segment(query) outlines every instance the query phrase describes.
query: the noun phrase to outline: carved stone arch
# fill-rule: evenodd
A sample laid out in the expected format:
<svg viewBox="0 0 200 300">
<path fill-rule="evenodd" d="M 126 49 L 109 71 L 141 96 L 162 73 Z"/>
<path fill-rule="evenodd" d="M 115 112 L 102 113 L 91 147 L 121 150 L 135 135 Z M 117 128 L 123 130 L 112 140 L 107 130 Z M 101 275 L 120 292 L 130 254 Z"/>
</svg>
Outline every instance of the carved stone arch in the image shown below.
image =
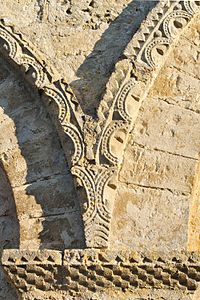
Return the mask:
<svg viewBox="0 0 200 300">
<path fill-rule="evenodd" d="M 86 242 L 87 247 L 95 247 L 99 248 L 108 246 L 110 223 L 112 212 L 114 194 L 117 186 L 118 174 L 129 132 L 132 128 L 143 100 L 146 96 L 167 54 L 192 17 L 199 10 L 199 1 L 161 1 L 149 15 L 127 47 L 124 54 L 127 58 L 118 63 L 115 70 L 108 83 L 106 92 L 99 106 L 97 113 L 97 119 L 85 115 L 67 83 L 46 63 L 44 58 L 40 56 L 31 44 L 25 41 L 17 30 L 2 20 L 0 26 L 1 52 L 23 70 L 26 79 L 34 85 L 44 96 L 47 106 L 51 106 L 52 101 L 58 105 L 58 115 L 55 119 L 60 132 L 61 140 L 64 132 L 70 137 L 74 144 L 74 154 L 70 162 L 72 174 L 78 178 L 77 185 L 85 187 L 86 197 L 80 199 L 85 230 Z M 92 219 L 89 211 L 93 210 Z M 98 240 L 94 237 L 99 234 Z M 106 183 L 103 178 L 107 178 Z"/>
<path fill-rule="evenodd" d="M 29 249 L 40 249 L 44 248 L 62 250 L 65 248 L 84 247 L 83 229 L 77 196 L 73 182 L 58 135 L 46 109 L 41 101 L 37 91 L 35 91 L 23 82 L 23 77 L 18 74 L 13 67 L 6 63 L 5 59 L 0 57 L 0 70 L 1 74 L 0 87 L 0 162 L 10 183 L 10 187 L 16 208 L 17 217 L 19 222 L 19 245 L 12 248 Z M 57 216 L 55 231 L 52 228 L 50 234 L 47 233 L 54 224 L 54 220 Z M 77 228 L 76 232 L 72 233 L 74 228 Z"/>
<path fill-rule="evenodd" d="M 155 84 L 156 78 L 169 52 L 176 44 L 185 27 L 197 11 L 199 1 L 162 1 L 151 13 L 125 51 L 126 58 L 119 62 L 107 86 L 107 91 L 98 109 L 98 120 L 84 114 L 81 109 L 68 85 L 53 72 L 38 55 L 33 54 L 33 47 L 22 39 L 20 35 L 10 26 L 1 22 L 3 46 L 2 53 L 10 53 L 11 60 L 16 64 L 22 64 L 25 75 L 42 93 L 48 107 L 54 102 L 58 104 L 58 119 L 61 124 L 57 126 L 62 134 L 67 133 L 75 143 L 75 153 L 71 162 L 71 171 L 77 178 L 77 185 L 85 187 L 87 197 L 80 198 L 85 228 L 86 244 L 87 248 L 106 248 L 108 244 L 112 212 L 116 189 L 118 184 L 118 177 L 129 134 L 133 127 L 143 100 L 147 97 L 150 88 Z M 145 292 L 140 295 L 140 290 L 153 289 L 157 298 L 161 295 L 168 300 L 173 290 L 183 290 L 180 296 L 188 295 L 196 289 L 200 278 L 199 263 L 199 256 L 192 253 L 173 253 L 168 256 L 162 253 L 137 253 L 130 251 L 111 251 L 104 249 L 90 249 L 78 250 L 72 249 L 64 252 L 54 251 L 5 251 L 3 257 L 3 264 L 8 275 L 20 292 L 29 294 L 26 299 L 35 298 L 34 289 L 41 292 L 41 298 L 52 292 L 56 293 L 60 290 L 68 291 L 71 297 L 81 297 L 85 292 L 92 298 L 94 292 L 98 291 L 100 298 L 106 289 L 118 298 L 118 291 L 135 293 L 135 287 L 139 288 L 138 297 L 148 299 L 151 295 Z"/>
<path fill-rule="evenodd" d="M 116 199 L 113 215 L 110 242 L 117 248 L 132 248 L 146 252 L 149 248 L 164 251 L 171 251 L 175 249 L 179 251 L 199 251 L 199 171 L 199 156 L 200 144 L 199 125 L 200 121 L 199 112 L 199 89 L 200 83 L 199 78 L 199 12 L 193 19 L 174 45 L 169 55 L 163 64 L 143 103 L 125 149 L 124 157 L 119 174 L 118 194 Z"/>
</svg>

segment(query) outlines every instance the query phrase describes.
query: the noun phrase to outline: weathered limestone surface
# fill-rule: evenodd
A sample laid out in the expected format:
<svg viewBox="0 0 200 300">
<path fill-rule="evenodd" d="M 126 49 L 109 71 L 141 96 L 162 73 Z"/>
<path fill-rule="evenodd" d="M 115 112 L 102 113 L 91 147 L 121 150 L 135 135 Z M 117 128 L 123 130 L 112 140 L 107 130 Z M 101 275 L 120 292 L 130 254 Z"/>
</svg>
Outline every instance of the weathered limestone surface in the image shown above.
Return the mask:
<svg viewBox="0 0 200 300">
<path fill-rule="evenodd" d="M 90 269 L 87 264 L 96 252 L 88 256 L 88 260 L 77 264 L 72 260 L 71 265 L 66 262 L 66 253 L 59 252 L 53 256 L 39 253 L 34 257 L 29 257 L 31 251 L 46 249 L 65 251 L 64 249 L 85 248 L 85 239 L 77 191 L 73 181 L 65 155 L 69 148 L 68 142 L 63 146 L 46 108 L 41 101 L 40 93 L 29 86 L 19 74 L 1 56 L 0 63 L 0 231 L 1 249 L 19 248 L 21 252 L 15 253 L 4 262 L 7 273 L 23 295 L 23 299 L 91 299 L 96 300 L 127 299 L 148 300 L 146 299 L 199 300 L 199 260 L 179 261 L 176 255 L 188 251 L 196 251 L 200 249 L 199 232 L 199 182 L 200 114 L 199 99 L 200 60 L 199 49 L 200 23 L 198 14 L 191 22 L 174 46 L 146 96 L 129 137 L 120 169 L 118 185 L 111 181 L 105 193 L 116 189 L 117 193 L 116 200 L 110 196 L 104 198 L 114 206 L 109 243 L 110 251 L 161 252 L 174 257 L 166 261 L 166 265 L 162 265 L 162 257 L 151 261 L 146 255 L 143 262 L 132 259 L 127 263 L 117 255 L 114 261 L 109 253 L 100 263 L 95 261 Z M 156 1 L 53 1 L 0 1 L 0 13 L 5 19 L 7 24 L 14 24 L 16 32 L 21 32 L 42 54 L 44 61 L 58 70 L 58 78 L 65 77 L 85 112 L 93 115 L 105 90 L 105 86 L 118 60 L 122 60 L 121 67 L 127 69 L 128 61 L 124 60 L 123 51 L 150 9 L 155 6 Z M 15 292 L 7 283 L 2 271 L 0 273 L 0 299 L 19 299 Z M 112 153 L 120 153 L 125 133 L 123 129 L 111 137 Z M 99 127 L 89 117 L 85 129 L 88 134 L 86 143 L 91 144 Z M 172 24 L 176 30 L 181 28 L 187 18 L 181 17 Z M 143 78 L 133 98 L 137 102 L 143 88 Z M 90 175 L 93 176 L 98 170 L 91 166 Z M 133 106 L 131 95 L 127 106 Z M 148 69 L 144 69 L 144 78 L 148 73 Z M 156 52 L 163 54 L 163 47 Z M 83 249 L 80 259 L 86 254 Z M 91 154 L 87 148 L 87 159 Z M 107 259 L 111 267 L 106 267 Z M 62 291 L 58 287 L 65 287 Z"/>
<path fill-rule="evenodd" d="M 116 63 L 122 55 L 125 48 L 132 37 L 151 8 L 155 6 L 157 1 L 105 0 L 73 0 L 69 1 L 55 0 L 31 0 L 27 1 L 23 0 L 16 1 L 12 0 L 0 0 L 0 13 L 2 17 L 6 17 L 11 24 L 15 24 L 28 40 L 32 42 L 45 56 L 47 60 L 59 70 L 60 75 L 66 78 L 67 82 L 71 84 L 78 99 L 86 111 L 93 113 L 105 89 L 105 85 Z"/>
<path fill-rule="evenodd" d="M 10 195 L 5 194 L 6 184 L 0 180 L 1 195 L 1 247 L 19 248 L 19 239 L 22 247 L 38 248 L 42 240 L 42 247 L 46 248 L 81 247 L 80 239 L 82 230 L 80 226 L 80 218 L 77 214 L 77 203 L 71 178 L 62 154 L 58 151 L 60 147 L 49 119 L 31 96 L 32 91 L 28 93 L 20 80 L 7 69 L 5 62 L 1 60 L 1 125 L 0 136 L 1 158 L 4 162 L 4 167 L 9 174 L 8 188 Z M 98 99 L 102 93 L 109 75 L 127 43 L 140 24 L 150 8 L 154 5 L 153 1 L 143 3 L 127 1 L 39 1 L 12 1 L 0 1 L 0 15 L 16 26 L 45 56 L 73 86 L 77 95 L 87 109 L 93 111 Z M 8 289 L 6 281 L 2 278 L 0 286 L 0 299 L 16 299 L 12 291 Z M 17 204 L 20 221 L 20 236 L 19 233 L 19 222 L 16 218 L 16 209 Z M 73 237 L 75 227 L 79 232 Z M 109 24 L 116 19 L 111 28 Z M 6 176 L 1 171 L 3 178 Z M 23 144 L 23 154 L 21 149 Z M 121 13 L 121 17 L 117 18 Z"/>
<path fill-rule="evenodd" d="M 135 126 L 130 136 L 120 174 L 120 185 L 118 189 L 118 194 L 115 204 L 115 210 L 113 220 L 113 233 L 112 242 L 116 247 L 140 249 L 169 250 L 184 250 L 188 247 L 194 251 L 199 249 L 199 218 L 197 213 L 199 209 L 198 190 L 193 210 L 193 217 L 196 221 L 190 223 L 195 232 L 188 231 L 189 213 L 192 206 L 194 193 L 193 189 L 195 175 L 198 170 L 198 166 L 200 143 L 200 133 L 199 126 L 200 122 L 199 107 L 199 49 L 197 45 L 196 36 L 199 31 L 199 20 L 195 19 L 174 48 L 160 72 L 141 109 Z"/>
<path fill-rule="evenodd" d="M 1 249 L 6 248 L 36 249 L 43 248 L 52 249 L 81 248 L 84 244 L 82 225 L 75 189 L 69 169 L 55 129 L 41 101 L 36 93 L 31 92 L 23 82 L 8 66 L 1 58 L 0 65 L 1 72 L 0 93 L 0 121 L 1 125 L 0 138 L 0 159 L 1 163 L 0 200 L 1 205 L 0 228 Z M 2 280 L 0 294 L 2 298 L 6 297 L 6 284 Z M 12 299 L 10 294 L 8 299 Z"/>
<path fill-rule="evenodd" d="M 199 259 L 199 255 L 185 252 L 179 253 L 176 251 L 169 254 L 162 252 L 153 253 L 152 250 L 145 254 L 133 251 L 114 251 L 98 249 L 76 250 L 66 250 L 62 253 L 54 250 L 34 251 L 5 250 L 2 258 L 2 262 L 12 281 L 22 294 L 23 299 L 49 299 L 133 299 L 161 299 L 161 295 L 170 299 L 191 299 L 198 294 L 197 284 L 200 280 Z"/>
<path fill-rule="evenodd" d="M 47 243 L 49 248 L 61 248 L 70 247 L 70 243 L 77 243 L 72 239 L 73 234 L 78 244 L 73 247 L 81 247 L 77 240 L 81 239 L 81 220 L 78 221 L 79 209 L 71 175 L 68 168 L 63 151 L 54 128 L 46 111 L 37 94 L 31 95 L 23 84 L 21 79 L 17 78 L 1 61 L 2 68 L 6 68 L 7 74 L 6 78 L 2 79 L 0 100 L 1 106 L 1 143 L 0 154 L 2 166 L 8 177 L 9 182 L 12 189 L 20 225 L 20 246 L 32 249 L 42 247 Z M 68 232 L 66 230 L 73 221 L 77 224 L 77 234 L 73 233 L 73 230 Z M 63 227 L 59 235 L 58 228 L 53 229 L 55 222 L 61 223 Z M 40 241 L 39 234 L 45 226 L 45 222 L 47 226 L 43 233 Z M 50 246 L 51 240 L 53 244 Z"/>
</svg>

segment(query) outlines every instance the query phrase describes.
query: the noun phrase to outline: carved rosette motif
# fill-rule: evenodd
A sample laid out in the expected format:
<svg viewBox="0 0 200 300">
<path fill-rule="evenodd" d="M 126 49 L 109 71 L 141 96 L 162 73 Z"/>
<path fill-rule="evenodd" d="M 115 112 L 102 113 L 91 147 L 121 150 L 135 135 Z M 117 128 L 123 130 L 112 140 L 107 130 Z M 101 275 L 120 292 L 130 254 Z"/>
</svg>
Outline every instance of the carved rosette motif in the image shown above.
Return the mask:
<svg viewBox="0 0 200 300">
<path fill-rule="evenodd" d="M 80 201 L 85 231 L 86 246 L 95 248 L 108 247 L 110 225 L 119 169 L 122 162 L 123 156 L 129 133 L 133 126 L 142 102 L 154 80 L 171 46 L 195 13 L 199 10 L 199 1 L 188 1 L 161 1 L 149 15 L 137 33 L 130 42 L 124 53 L 127 58 L 118 63 L 107 85 L 107 90 L 99 106 L 96 119 L 85 115 L 67 83 L 57 75 L 53 69 L 45 64 L 44 60 L 34 49 L 30 44 L 26 42 L 12 25 L 3 20 L 0 21 L 0 51 L 22 69 L 27 79 L 42 92 L 46 103 L 50 108 L 51 102 L 56 103 L 58 110 L 58 114 L 55 119 L 58 128 L 62 130 L 61 139 L 62 141 L 63 132 L 70 137 L 74 146 L 73 153 L 69 162 L 72 173 L 76 179 L 77 188 L 84 189 L 86 193 L 80 193 Z"/>
</svg>

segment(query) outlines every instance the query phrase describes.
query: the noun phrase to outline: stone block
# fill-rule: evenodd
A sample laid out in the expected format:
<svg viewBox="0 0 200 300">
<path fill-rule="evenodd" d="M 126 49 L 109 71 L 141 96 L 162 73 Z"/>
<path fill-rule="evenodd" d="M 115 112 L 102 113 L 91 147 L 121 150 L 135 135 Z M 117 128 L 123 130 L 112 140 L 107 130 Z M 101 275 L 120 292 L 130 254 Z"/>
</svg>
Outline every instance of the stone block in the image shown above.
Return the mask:
<svg viewBox="0 0 200 300">
<path fill-rule="evenodd" d="M 200 133 L 199 129 L 200 115 L 167 103 L 157 98 L 147 98 L 142 107 L 133 131 L 134 141 L 138 144 L 145 146 L 151 149 L 156 149 L 178 155 L 188 157 L 195 159 L 198 159 L 200 146 Z"/>
<path fill-rule="evenodd" d="M 189 40 L 183 37 L 179 40 L 179 44 L 175 46 L 172 54 L 170 60 L 170 64 L 176 67 L 177 69 L 182 70 L 187 74 L 188 74 L 199 79 L 200 77 L 199 73 L 200 63 L 200 56 L 199 47 Z"/>
<path fill-rule="evenodd" d="M 70 213 L 60 214 L 53 216 L 49 217 L 37 218 L 25 218 L 20 219 L 20 241 L 21 249 L 27 249 L 31 250 L 46 249 L 62 250 L 66 248 L 80 248 L 84 246 L 83 233 L 82 223 L 79 211 Z"/>
<path fill-rule="evenodd" d="M 149 93 L 149 98 L 157 98 L 167 102 L 170 105 L 176 105 L 189 110 L 199 113 L 200 111 L 200 103 L 199 86 L 200 82 L 199 79 L 194 77 L 189 74 L 179 70 L 172 66 L 170 62 L 167 61 L 166 65 L 162 68 Z"/>
<path fill-rule="evenodd" d="M 118 190 L 113 215 L 111 229 L 110 245 L 114 248 L 119 249 L 133 249 L 136 251 L 149 251 L 147 250 L 168 252 L 174 250 L 179 251 L 187 249 L 187 235 L 189 215 L 189 196 L 186 196 L 181 193 L 174 193 L 166 189 L 151 188 L 135 186 L 134 184 L 120 184 Z"/>
<path fill-rule="evenodd" d="M 18 214 L 19 217 L 26 215 L 30 217 L 37 217 L 46 216 L 65 213 L 79 210 L 79 204 L 73 184 L 70 174 L 67 175 L 55 175 L 49 178 L 39 181 L 33 183 L 29 185 L 22 186 L 14 188 L 13 191 Z"/>
<path fill-rule="evenodd" d="M 125 153 L 121 171 L 119 176 L 119 180 L 127 185 L 132 184 L 153 188 L 166 189 L 177 191 L 185 193 L 191 193 L 193 185 L 194 178 L 196 171 L 197 161 L 193 159 L 188 158 L 157 150 L 153 150 L 146 148 L 144 148 L 134 143 L 134 135 L 129 141 Z"/>
</svg>

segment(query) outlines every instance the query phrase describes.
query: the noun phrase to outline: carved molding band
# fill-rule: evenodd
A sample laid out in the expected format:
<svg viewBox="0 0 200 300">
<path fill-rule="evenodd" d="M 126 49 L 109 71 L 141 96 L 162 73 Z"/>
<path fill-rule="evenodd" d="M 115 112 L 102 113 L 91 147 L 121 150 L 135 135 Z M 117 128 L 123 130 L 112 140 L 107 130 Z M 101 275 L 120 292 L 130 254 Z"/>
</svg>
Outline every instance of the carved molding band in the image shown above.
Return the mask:
<svg viewBox="0 0 200 300">
<path fill-rule="evenodd" d="M 28 81 L 43 92 L 43 97 L 47 106 L 50 107 L 52 102 L 58 106 L 58 114 L 55 119 L 58 128 L 70 137 L 74 145 L 74 153 L 69 162 L 78 186 L 85 190 L 86 199 L 81 192 L 80 201 L 85 231 L 86 247 L 108 247 L 111 215 L 118 178 L 118 173 L 129 134 L 137 117 L 138 111 L 163 63 L 172 45 L 178 38 L 194 14 L 199 11 L 199 1 L 184 1 L 161 1 L 149 15 L 129 44 L 124 53 L 127 58 L 119 62 L 107 85 L 107 90 L 100 104 L 97 112 L 98 118 L 93 118 L 84 114 L 81 108 L 69 86 L 50 66 L 45 63 L 45 59 L 35 51 L 33 46 L 26 42 L 15 28 L 3 20 L 0 21 L 0 51 L 22 69 Z"/>
<path fill-rule="evenodd" d="M 58 251 L 42 251 L 32 252 L 13 250 L 5 250 L 3 254 L 2 261 L 5 270 L 9 278 L 21 293 L 36 289 L 47 291 L 56 290 L 58 289 L 78 293 L 87 290 L 93 292 L 101 291 L 105 289 L 127 291 L 133 291 L 136 289 L 145 289 L 149 288 L 160 289 L 180 289 L 189 293 L 193 293 L 197 288 L 200 278 L 200 259 L 199 255 L 191 253 L 174 253 L 174 255 L 165 255 L 161 253 L 145 254 L 133 252 L 116 252 L 96 250 L 65 250 L 64 255 Z"/>
</svg>

